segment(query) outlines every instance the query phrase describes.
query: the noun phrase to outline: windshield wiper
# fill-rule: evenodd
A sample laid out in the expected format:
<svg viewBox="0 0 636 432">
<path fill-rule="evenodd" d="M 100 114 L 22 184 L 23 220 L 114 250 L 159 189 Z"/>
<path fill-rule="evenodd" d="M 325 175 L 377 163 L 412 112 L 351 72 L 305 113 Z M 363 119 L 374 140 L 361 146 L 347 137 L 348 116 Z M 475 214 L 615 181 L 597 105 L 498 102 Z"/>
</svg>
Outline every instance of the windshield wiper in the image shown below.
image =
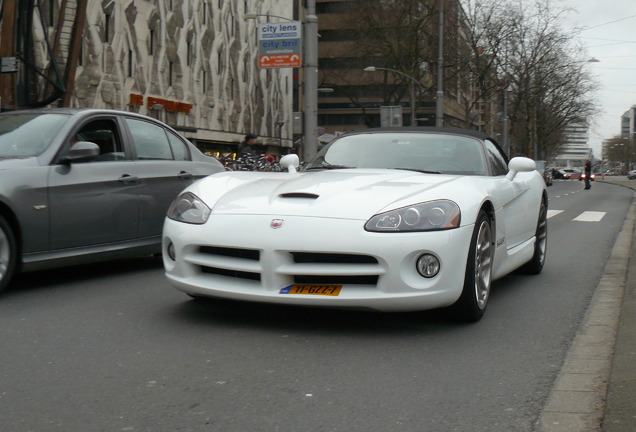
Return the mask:
<svg viewBox="0 0 636 432">
<path fill-rule="evenodd" d="M 405 168 L 397 167 L 399 168 L 394 168 L 392 169 L 401 170 L 405 170 L 418 172 L 422 173 L 433 174 L 441 174 L 443 173 L 439 171 L 427 170 L 420 169 L 414 168 Z"/>
</svg>

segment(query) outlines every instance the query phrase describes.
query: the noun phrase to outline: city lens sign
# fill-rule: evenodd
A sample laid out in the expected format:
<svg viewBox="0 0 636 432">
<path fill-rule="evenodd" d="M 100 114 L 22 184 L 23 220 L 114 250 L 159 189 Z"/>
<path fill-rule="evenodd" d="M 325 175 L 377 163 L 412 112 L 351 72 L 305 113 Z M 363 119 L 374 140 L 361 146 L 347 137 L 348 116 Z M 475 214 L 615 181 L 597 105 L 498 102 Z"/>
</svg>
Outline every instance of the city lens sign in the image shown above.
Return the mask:
<svg viewBox="0 0 636 432">
<path fill-rule="evenodd" d="M 302 62 L 301 45 L 301 40 L 302 26 L 300 21 L 292 21 L 291 22 L 269 23 L 258 24 L 259 59 L 258 64 L 259 68 L 279 68 L 300 67 Z"/>
</svg>

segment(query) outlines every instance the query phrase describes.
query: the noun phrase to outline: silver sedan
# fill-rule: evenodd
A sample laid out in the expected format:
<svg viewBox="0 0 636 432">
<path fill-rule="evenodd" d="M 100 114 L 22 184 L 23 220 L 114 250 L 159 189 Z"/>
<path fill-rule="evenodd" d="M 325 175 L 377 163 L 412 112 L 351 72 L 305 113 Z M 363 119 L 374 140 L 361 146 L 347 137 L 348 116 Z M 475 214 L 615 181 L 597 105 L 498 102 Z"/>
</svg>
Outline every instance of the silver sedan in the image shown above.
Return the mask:
<svg viewBox="0 0 636 432">
<path fill-rule="evenodd" d="M 206 156 L 169 126 L 149 117 L 121 111 L 85 109 L 54 109 L 9 112 L 0 114 L 0 290 L 6 287 L 15 272 L 34 270 L 135 255 L 159 253 L 161 249 L 161 234 L 164 217 L 171 202 L 182 190 L 200 178 L 222 171 L 223 167 L 216 159 Z"/>
</svg>

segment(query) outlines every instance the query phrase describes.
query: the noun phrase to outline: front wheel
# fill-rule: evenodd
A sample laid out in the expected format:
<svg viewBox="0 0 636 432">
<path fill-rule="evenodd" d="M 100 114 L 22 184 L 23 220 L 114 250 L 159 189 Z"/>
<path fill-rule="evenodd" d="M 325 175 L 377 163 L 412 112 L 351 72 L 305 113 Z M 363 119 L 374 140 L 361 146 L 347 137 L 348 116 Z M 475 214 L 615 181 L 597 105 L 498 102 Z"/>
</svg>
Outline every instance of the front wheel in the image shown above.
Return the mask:
<svg viewBox="0 0 636 432">
<path fill-rule="evenodd" d="M 457 317 L 464 321 L 474 322 L 482 318 L 488 303 L 492 281 L 493 248 L 491 220 L 483 209 L 478 215 L 471 241 L 466 267 L 464 284 L 461 296 L 454 306 Z"/>
<path fill-rule="evenodd" d="M 0 291 L 2 291 L 8 284 L 16 268 L 17 262 L 17 249 L 14 235 L 12 230 L 7 221 L 0 215 Z"/>
</svg>

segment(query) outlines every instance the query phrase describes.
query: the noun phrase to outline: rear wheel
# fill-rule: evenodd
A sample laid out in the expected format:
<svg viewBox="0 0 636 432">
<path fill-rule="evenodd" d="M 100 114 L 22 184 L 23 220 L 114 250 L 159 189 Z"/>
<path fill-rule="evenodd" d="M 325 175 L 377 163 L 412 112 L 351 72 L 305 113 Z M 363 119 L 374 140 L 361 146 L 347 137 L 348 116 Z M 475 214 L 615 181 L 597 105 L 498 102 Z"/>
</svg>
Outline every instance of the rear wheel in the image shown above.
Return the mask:
<svg viewBox="0 0 636 432">
<path fill-rule="evenodd" d="M 483 315 L 488 303 L 492 281 L 493 247 L 491 221 L 486 212 L 481 210 L 477 219 L 471 241 L 466 267 L 464 284 L 462 294 L 454 306 L 457 317 L 464 321 L 478 321 Z"/>
<path fill-rule="evenodd" d="M 541 203 L 535 236 L 535 247 L 533 256 L 531 260 L 523 266 L 521 267 L 521 271 L 528 274 L 538 274 L 541 272 L 545 262 L 547 246 L 547 203 L 544 197 Z"/>
<path fill-rule="evenodd" d="M 15 270 L 17 262 L 17 249 L 14 235 L 7 221 L 0 215 L 0 291 L 7 286 Z"/>
</svg>

